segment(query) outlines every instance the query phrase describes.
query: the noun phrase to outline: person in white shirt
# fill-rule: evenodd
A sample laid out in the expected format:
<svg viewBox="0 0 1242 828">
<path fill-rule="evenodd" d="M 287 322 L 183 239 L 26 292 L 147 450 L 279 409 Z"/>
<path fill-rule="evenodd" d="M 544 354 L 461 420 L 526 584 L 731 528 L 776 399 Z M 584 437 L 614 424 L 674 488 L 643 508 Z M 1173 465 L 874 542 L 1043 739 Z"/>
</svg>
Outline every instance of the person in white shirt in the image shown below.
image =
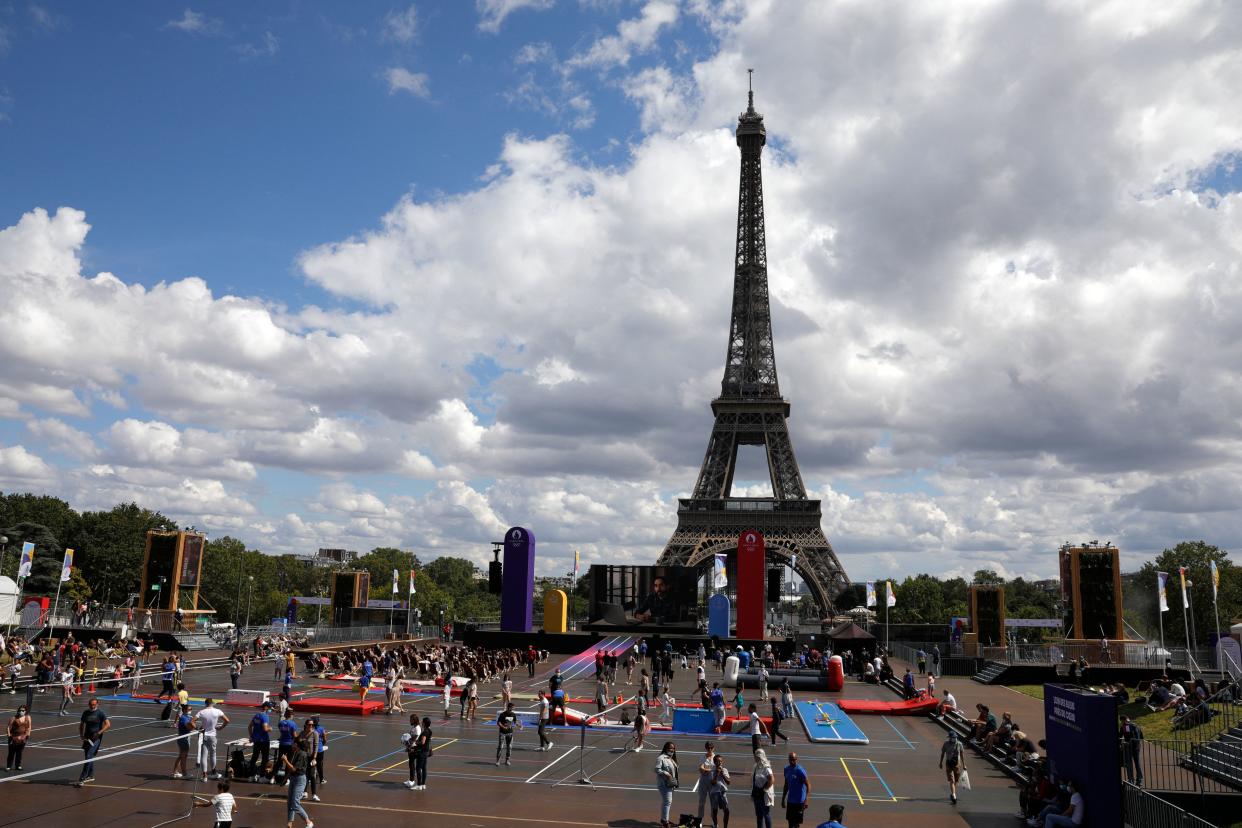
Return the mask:
<svg viewBox="0 0 1242 828">
<path fill-rule="evenodd" d="M 233 821 L 233 814 L 236 809 L 236 800 L 230 792 L 230 781 L 224 780 L 219 782 L 217 787 L 218 793 L 209 800 L 195 796 L 194 807 L 214 807 L 215 811 L 213 828 L 231 828 Z"/>
<path fill-rule="evenodd" d="M 937 716 L 944 716 L 950 711 L 957 709 L 956 700 L 947 688 L 943 692 L 943 699 L 938 706 L 937 704 L 936 713 Z"/>
<path fill-rule="evenodd" d="M 698 768 L 700 775 L 696 789 L 698 796 L 698 821 L 702 822 L 707 803 L 710 797 L 714 767 L 715 746 L 713 742 L 709 741 L 705 743 L 705 755 Z"/>
<path fill-rule="evenodd" d="M 749 730 L 751 738 L 752 753 L 760 749 L 760 736 L 766 734 L 766 729 L 758 713 L 756 704 L 751 703 L 748 707 L 749 717 Z"/>
<path fill-rule="evenodd" d="M 764 750 L 755 750 L 754 755 L 755 761 L 752 772 L 752 800 L 755 810 L 757 825 L 771 826 L 771 811 L 774 801 L 774 774 L 769 761 Z"/>
<path fill-rule="evenodd" d="M 409 718 L 410 724 L 408 732 L 402 735 L 401 740 L 407 752 L 409 779 L 403 785 L 409 789 L 414 789 L 416 784 L 416 763 L 418 752 L 418 740 L 422 732 L 421 722 L 417 714 L 411 714 Z"/>
<path fill-rule="evenodd" d="M 537 731 L 540 742 L 540 746 L 537 750 L 544 751 L 550 750 L 554 744 L 549 740 L 546 734 L 546 728 L 550 720 L 550 702 L 546 691 L 539 691 L 539 705 L 537 725 Z"/>
<path fill-rule="evenodd" d="M 676 707 L 676 699 L 672 696 L 669 688 L 665 687 L 662 694 L 661 723 L 666 723 L 666 717 L 671 717 Z"/>
<path fill-rule="evenodd" d="M 216 779 L 220 779 L 220 774 L 216 772 L 218 731 L 229 724 L 229 719 L 221 710 L 214 708 L 214 700 L 209 697 L 204 701 L 204 708 L 200 710 L 195 719 L 198 728 L 202 733 L 199 757 L 202 774 L 201 779 L 206 782 L 209 773 Z"/>
<path fill-rule="evenodd" d="M 1056 804 L 1049 805 L 1038 816 L 1028 820 L 1027 825 L 1033 828 L 1040 826 L 1044 828 L 1073 828 L 1083 825 L 1085 814 L 1085 801 L 1075 782 L 1070 780 L 1067 787 L 1071 794 L 1069 806 L 1062 812 L 1058 813 Z"/>
</svg>

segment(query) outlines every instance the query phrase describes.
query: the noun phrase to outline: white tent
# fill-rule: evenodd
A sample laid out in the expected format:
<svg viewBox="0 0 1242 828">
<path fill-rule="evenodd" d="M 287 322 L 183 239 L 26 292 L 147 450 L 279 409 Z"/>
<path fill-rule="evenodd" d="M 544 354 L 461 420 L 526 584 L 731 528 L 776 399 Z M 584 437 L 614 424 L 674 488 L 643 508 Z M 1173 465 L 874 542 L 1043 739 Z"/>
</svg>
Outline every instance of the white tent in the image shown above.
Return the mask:
<svg viewBox="0 0 1242 828">
<path fill-rule="evenodd" d="M 0 624 L 8 624 L 13 619 L 17 608 L 18 590 L 17 584 L 10 578 L 6 576 L 0 576 Z"/>
</svg>

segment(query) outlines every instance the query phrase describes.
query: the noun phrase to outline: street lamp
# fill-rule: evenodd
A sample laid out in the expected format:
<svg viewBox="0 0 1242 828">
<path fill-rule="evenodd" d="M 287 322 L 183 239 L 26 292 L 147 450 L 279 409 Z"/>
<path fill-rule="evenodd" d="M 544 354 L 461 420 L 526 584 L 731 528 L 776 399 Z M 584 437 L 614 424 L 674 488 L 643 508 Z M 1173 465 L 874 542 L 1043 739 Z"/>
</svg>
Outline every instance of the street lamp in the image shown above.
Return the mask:
<svg viewBox="0 0 1242 828">
<path fill-rule="evenodd" d="M 239 555 L 239 577 L 236 602 L 235 603 L 234 624 L 241 620 L 240 613 L 240 594 L 244 577 L 245 562 L 244 555 Z"/>
<path fill-rule="evenodd" d="M 254 580 L 254 576 L 247 576 L 249 581 L 246 620 L 246 627 L 249 628 L 250 614 Z"/>
</svg>

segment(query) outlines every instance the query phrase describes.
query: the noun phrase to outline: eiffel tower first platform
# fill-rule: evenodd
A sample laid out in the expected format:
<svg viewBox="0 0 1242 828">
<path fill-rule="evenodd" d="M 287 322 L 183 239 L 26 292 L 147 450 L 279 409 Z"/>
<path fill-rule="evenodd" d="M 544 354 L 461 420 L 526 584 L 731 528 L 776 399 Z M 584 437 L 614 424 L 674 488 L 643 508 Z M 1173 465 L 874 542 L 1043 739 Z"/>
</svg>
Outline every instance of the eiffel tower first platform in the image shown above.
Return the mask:
<svg viewBox="0 0 1242 828">
<path fill-rule="evenodd" d="M 755 111 L 752 89 L 747 110 L 740 115 L 735 137 L 741 153 L 741 166 L 734 283 L 729 340 L 721 393 L 711 404 L 716 419 L 691 499 L 679 499 L 677 528 L 658 560 L 659 565 L 706 566 L 715 555 L 736 550 L 740 533 L 753 529 L 765 534 L 767 563 L 794 564 L 795 571 L 807 583 L 822 612 L 830 612 L 833 598 L 849 584 L 845 573 L 821 527 L 821 501 L 808 499 L 787 427 L 791 403 L 780 394 L 775 361 L 768 288 L 761 160 L 766 134 L 762 115 Z M 773 494 L 771 498 L 734 498 L 731 494 L 739 445 L 765 446 Z"/>
</svg>

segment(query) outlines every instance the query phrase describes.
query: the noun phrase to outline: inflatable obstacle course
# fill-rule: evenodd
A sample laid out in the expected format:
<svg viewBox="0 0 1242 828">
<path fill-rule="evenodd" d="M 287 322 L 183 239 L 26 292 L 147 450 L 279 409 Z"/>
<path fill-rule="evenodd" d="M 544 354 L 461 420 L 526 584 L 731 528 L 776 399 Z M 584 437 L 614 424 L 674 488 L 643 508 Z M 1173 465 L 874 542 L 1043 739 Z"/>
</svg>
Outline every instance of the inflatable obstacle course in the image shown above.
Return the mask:
<svg viewBox="0 0 1242 828">
<path fill-rule="evenodd" d="M 919 697 L 913 699 L 897 701 L 863 700 L 859 699 L 849 700 L 844 699 L 838 702 L 840 709 L 850 713 L 882 715 L 921 715 L 930 713 L 934 711 L 938 703 L 936 699 L 921 692 Z"/>
</svg>

